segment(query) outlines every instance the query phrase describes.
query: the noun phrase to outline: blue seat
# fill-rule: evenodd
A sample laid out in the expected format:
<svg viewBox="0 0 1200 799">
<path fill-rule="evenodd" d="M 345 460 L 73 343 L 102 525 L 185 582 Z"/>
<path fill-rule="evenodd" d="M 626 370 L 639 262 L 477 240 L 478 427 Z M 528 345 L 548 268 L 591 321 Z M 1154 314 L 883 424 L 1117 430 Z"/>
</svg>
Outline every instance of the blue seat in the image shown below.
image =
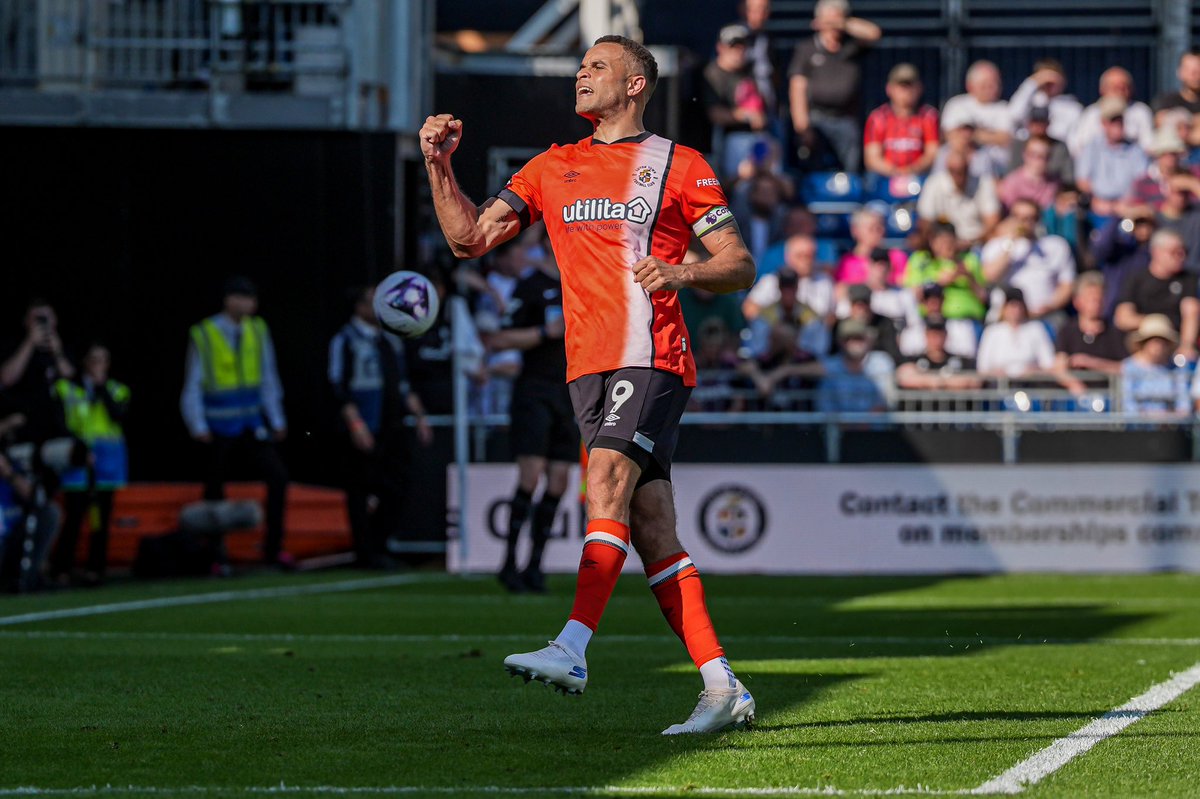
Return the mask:
<svg viewBox="0 0 1200 799">
<path fill-rule="evenodd" d="M 815 217 L 816 223 L 816 235 L 818 239 L 837 239 L 850 238 L 850 224 L 851 214 L 845 213 L 816 213 Z"/>
<path fill-rule="evenodd" d="M 910 176 L 891 178 L 872 173 L 867 175 L 865 183 L 866 191 L 870 198 L 892 203 L 914 201 L 919 195 L 925 180 L 925 176 Z"/>
<path fill-rule="evenodd" d="M 858 175 L 842 172 L 810 172 L 803 177 L 800 184 L 800 194 L 806 204 L 821 203 L 832 203 L 861 202 L 863 198 L 863 181 Z"/>
</svg>

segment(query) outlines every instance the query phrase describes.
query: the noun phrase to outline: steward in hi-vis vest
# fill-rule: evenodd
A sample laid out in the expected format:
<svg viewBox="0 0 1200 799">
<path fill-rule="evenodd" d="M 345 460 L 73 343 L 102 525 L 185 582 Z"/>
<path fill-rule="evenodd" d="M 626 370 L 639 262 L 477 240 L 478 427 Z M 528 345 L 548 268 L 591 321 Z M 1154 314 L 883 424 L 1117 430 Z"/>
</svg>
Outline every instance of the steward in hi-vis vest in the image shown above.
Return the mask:
<svg viewBox="0 0 1200 799">
<path fill-rule="evenodd" d="M 250 279 L 239 277 L 226 281 L 222 312 L 201 321 L 190 328 L 181 411 L 188 433 L 206 450 L 205 500 L 224 500 L 224 487 L 231 465 L 246 465 L 267 484 L 266 535 L 263 550 L 264 563 L 286 567 L 294 565 L 289 554 L 282 550 L 288 473 L 274 445 L 286 439 L 287 425 L 282 402 L 283 396 L 272 340 L 266 323 L 257 316 L 257 291 Z M 228 564 L 219 564 L 224 571 Z"/>
</svg>

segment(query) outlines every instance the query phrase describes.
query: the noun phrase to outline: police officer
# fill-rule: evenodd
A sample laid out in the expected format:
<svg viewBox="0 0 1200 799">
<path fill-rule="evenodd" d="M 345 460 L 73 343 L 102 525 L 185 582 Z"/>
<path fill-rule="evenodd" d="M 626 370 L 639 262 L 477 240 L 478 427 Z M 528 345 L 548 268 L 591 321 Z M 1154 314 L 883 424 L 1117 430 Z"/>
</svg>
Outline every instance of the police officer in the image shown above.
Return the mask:
<svg viewBox="0 0 1200 799">
<path fill-rule="evenodd" d="M 265 564 L 289 568 L 295 566 L 292 557 L 282 549 L 288 474 L 274 445 L 286 438 L 287 426 L 282 403 L 282 386 L 277 372 L 275 353 L 266 323 L 257 314 L 257 292 L 253 283 L 245 277 L 233 277 L 224 286 L 223 311 L 191 326 L 181 402 L 182 417 L 192 438 L 204 446 L 207 462 L 204 497 L 209 500 L 224 500 L 224 486 L 231 463 L 249 463 L 267 485 L 266 534 L 262 555 Z"/>
<path fill-rule="evenodd" d="M 497 577 L 508 590 L 544 592 L 546 584 L 540 563 L 561 496 L 566 490 L 569 468 L 578 456 L 580 439 L 566 383 L 566 364 L 561 284 L 556 265 L 544 249 L 522 237 L 509 242 L 506 248 L 526 248 L 526 264 L 506 309 L 502 330 L 486 335 L 486 343 L 491 350 L 518 349 L 522 351 L 522 368 L 512 390 L 510 437 L 519 472 L 518 484 L 511 502 L 505 561 Z M 517 548 L 519 533 L 532 514 L 530 559 L 522 571 L 517 568 Z M 535 507 L 533 497 L 543 474 L 546 479 L 543 494 Z M 500 255 L 507 257 L 503 246 Z"/>
<path fill-rule="evenodd" d="M 385 553 L 387 536 L 397 530 L 402 499 L 401 478 L 407 469 L 410 449 L 403 423 L 408 412 L 415 416 L 418 439 L 427 447 L 433 439 L 419 395 L 408 389 L 402 343 L 380 329 L 372 304 L 374 288 L 363 286 L 352 291 L 353 307 L 351 319 L 334 335 L 329 348 L 328 376 L 338 408 L 338 426 L 345 440 L 343 474 L 357 566 L 364 568 L 385 568 L 391 565 Z"/>
<path fill-rule="evenodd" d="M 84 517 L 90 507 L 96 508 L 84 581 L 88 585 L 99 585 L 103 580 L 106 567 L 109 529 L 115 491 L 128 483 L 128 459 L 122 426 L 128 411 L 131 390 L 123 384 L 109 378 L 110 352 L 102 343 L 92 343 L 85 352 L 81 375 L 77 380 L 59 379 L 53 387 L 63 407 L 66 424 L 71 433 L 88 447 L 87 465 L 72 467 L 62 475 L 62 487 L 65 493 L 65 519 L 51 564 L 52 573 L 61 580 L 67 578 L 74 566 L 76 546 Z"/>
</svg>

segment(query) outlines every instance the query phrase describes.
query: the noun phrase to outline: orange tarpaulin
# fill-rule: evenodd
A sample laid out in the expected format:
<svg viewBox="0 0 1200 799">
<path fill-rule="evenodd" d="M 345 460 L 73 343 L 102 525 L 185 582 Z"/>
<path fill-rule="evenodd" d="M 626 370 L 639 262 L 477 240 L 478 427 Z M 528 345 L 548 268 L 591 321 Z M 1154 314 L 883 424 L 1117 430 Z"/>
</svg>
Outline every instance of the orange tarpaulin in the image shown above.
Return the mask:
<svg viewBox="0 0 1200 799">
<path fill-rule="evenodd" d="M 129 485 L 116 493 L 111 528 L 108 562 L 110 566 L 130 566 L 135 558 L 139 541 L 142 537 L 162 535 L 176 530 L 181 509 L 187 504 L 202 499 L 202 485 L 194 483 L 145 483 Z M 291 483 L 288 490 L 284 548 L 299 558 L 304 558 L 350 551 L 352 546 L 344 492 L 336 489 Z M 260 527 L 231 531 L 226 537 L 229 556 L 234 561 L 252 562 L 260 560 L 264 528 Z M 225 491 L 230 500 L 252 499 L 265 506 L 265 486 L 259 483 L 229 483 Z M 88 536 L 81 536 L 79 559 L 85 557 Z"/>
</svg>

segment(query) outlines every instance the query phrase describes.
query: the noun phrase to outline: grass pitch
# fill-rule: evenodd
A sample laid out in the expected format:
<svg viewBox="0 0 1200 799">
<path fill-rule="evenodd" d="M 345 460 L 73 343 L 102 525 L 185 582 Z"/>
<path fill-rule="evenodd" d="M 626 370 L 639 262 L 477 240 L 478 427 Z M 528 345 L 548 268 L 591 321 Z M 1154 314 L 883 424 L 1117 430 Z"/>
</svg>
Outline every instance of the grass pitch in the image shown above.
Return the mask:
<svg viewBox="0 0 1200 799">
<path fill-rule="evenodd" d="M 553 578 L 549 596 L 507 596 L 493 580 L 410 574 L 371 580 L 346 573 L 113 586 L 102 591 L 0 599 L 0 796 L 342 796 L 803 795 L 807 793 L 966 792 L 1200 660 L 1200 577 L 1168 574 L 1141 577 L 823 578 L 705 578 L 709 604 L 733 665 L 758 702 L 758 726 L 752 732 L 664 739 L 659 730 L 687 717 L 702 686 L 682 647 L 670 634 L 642 578 L 623 578 L 588 654 L 591 682 L 581 698 L 506 678 L 499 663 L 508 652 L 537 648 L 558 630 L 570 606 L 572 578 Z M 1196 796 L 1200 791 L 1200 690 L 1199 686 L 1024 791 L 1031 796 Z"/>
</svg>

